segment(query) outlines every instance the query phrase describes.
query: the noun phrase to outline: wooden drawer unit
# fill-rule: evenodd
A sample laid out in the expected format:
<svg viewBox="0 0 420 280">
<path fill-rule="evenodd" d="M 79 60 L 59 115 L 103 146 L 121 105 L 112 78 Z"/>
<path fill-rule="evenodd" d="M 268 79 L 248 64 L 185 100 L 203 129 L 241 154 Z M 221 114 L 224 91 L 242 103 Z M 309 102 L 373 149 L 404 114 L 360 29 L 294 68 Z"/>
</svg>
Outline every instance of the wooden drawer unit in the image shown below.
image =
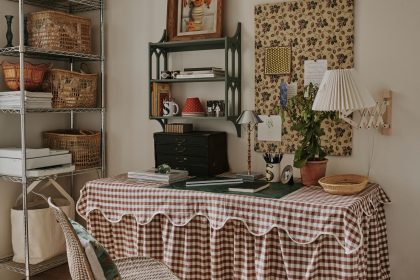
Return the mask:
<svg viewBox="0 0 420 280">
<path fill-rule="evenodd" d="M 162 133 L 154 133 L 155 157 L 155 161 L 156 167 L 162 164 L 169 164 L 172 168 L 177 169 L 188 170 L 191 176 L 210 176 L 222 173 L 229 170 L 227 158 L 227 136 L 225 132 L 196 132 L 185 134 Z"/>
</svg>

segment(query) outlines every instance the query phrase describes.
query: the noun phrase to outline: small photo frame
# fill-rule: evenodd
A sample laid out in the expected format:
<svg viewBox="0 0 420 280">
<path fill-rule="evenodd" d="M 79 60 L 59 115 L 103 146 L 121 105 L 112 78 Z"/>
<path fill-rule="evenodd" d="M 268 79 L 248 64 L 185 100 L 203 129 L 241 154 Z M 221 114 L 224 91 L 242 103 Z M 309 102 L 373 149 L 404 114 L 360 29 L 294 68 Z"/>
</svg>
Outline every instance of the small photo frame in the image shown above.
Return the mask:
<svg viewBox="0 0 420 280">
<path fill-rule="evenodd" d="M 214 117 L 224 117 L 225 115 L 225 104 L 224 100 L 211 100 L 207 101 L 207 116 Z"/>
<path fill-rule="evenodd" d="M 223 4 L 223 0 L 168 0 L 167 5 L 167 31 L 168 41 L 176 41 L 201 39 L 218 38 L 222 36 Z"/>
<path fill-rule="evenodd" d="M 286 75 L 291 73 L 291 63 L 292 49 L 288 45 L 283 47 L 269 47 L 265 49 L 265 75 Z"/>
</svg>

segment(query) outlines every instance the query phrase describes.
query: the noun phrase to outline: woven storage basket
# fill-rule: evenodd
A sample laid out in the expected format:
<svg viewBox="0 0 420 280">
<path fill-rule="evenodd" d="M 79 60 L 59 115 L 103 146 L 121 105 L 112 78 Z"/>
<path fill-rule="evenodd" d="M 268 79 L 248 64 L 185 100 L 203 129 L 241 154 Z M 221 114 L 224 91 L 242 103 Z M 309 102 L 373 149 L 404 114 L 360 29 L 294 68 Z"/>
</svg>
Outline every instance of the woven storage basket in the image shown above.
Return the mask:
<svg viewBox="0 0 420 280">
<path fill-rule="evenodd" d="M 85 53 L 89 54 L 92 52 L 91 47 L 91 20 L 88 18 L 77 16 L 61 12 L 51 11 L 43 11 L 39 12 L 30 13 L 27 18 L 28 40 L 29 46 L 52 50 L 72 52 Z"/>
<path fill-rule="evenodd" d="M 44 146 L 53 149 L 60 149 L 69 150 L 72 155 L 73 164 L 75 164 L 76 170 L 99 167 L 101 162 L 101 134 L 100 132 L 85 130 L 56 130 L 56 131 L 43 132 L 43 138 Z"/>
<path fill-rule="evenodd" d="M 349 195 L 356 194 L 360 192 L 365 189 L 369 181 L 368 177 L 359 175 L 349 174 L 344 175 L 340 175 L 330 176 L 324 177 L 319 180 L 319 184 L 323 187 L 325 191 L 332 194 L 341 195 Z"/>
<path fill-rule="evenodd" d="M 49 67 L 49 64 L 39 64 L 35 65 L 25 61 L 24 68 L 25 86 L 25 90 L 31 91 L 35 91 L 41 88 L 45 75 Z M 20 89 L 20 63 L 11 63 L 4 61 L 1 65 L 3 69 L 4 79 L 5 83 L 10 90 L 15 91 Z"/>
<path fill-rule="evenodd" d="M 58 69 L 53 69 L 48 72 L 43 86 L 43 90 L 52 92 L 53 96 L 52 104 L 53 108 L 94 108 L 97 104 L 97 96 L 98 74 L 86 74 Z"/>
</svg>

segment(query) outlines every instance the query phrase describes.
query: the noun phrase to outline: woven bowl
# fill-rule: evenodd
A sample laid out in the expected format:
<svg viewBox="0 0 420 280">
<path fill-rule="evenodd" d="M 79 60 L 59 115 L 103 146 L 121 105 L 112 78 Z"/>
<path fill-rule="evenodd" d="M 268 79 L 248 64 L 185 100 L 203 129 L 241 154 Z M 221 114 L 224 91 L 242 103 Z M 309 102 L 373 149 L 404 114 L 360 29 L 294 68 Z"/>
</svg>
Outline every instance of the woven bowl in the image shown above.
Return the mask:
<svg viewBox="0 0 420 280">
<path fill-rule="evenodd" d="M 318 182 L 323 187 L 325 191 L 331 194 L 340 195 L 349 195 L 356 194 L 360 192 L 365 189 L 368 183 L 369 178 L 365 176 L 352 174 L 341 175 L 329 176 L 321 178 Z"/>
<path fill-rule="evenodd" d="M 35 65 L 25 61 L 24 67 L 25 85 L 25 90 L 32 91 L 36 91 L 41 88 L 46 73 L 50 66 L 47 64 L 39 64 Z M 1 65 L 3 69 L 4 79 L 5 83 L 10 90 L 15 91 L 20 89 L 20 63 L 11 63 L 4 61 Z"/>
</svg>

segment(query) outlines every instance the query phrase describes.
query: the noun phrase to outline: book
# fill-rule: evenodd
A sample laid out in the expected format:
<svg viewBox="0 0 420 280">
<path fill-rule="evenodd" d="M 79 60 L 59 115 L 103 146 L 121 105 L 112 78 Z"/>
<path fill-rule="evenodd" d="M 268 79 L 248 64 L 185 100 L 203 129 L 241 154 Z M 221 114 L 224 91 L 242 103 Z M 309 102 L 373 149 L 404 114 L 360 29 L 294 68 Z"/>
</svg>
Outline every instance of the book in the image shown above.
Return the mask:
<svg viewBox="0 0 420 280">
<path fill-rule="evenodd" d="M 204 74 L 181 74 L 177 75 L 176 79 L 191 79 L 206 78 L 210 78 L 223 77 L 223 75 L 219 75 L 214 73 L 206 73 Z"/>
<path fill-rule="evenodd" d="M 26 168 L 27 170 L 31 169 L 35 169 L 53 166 L 68 164 L 72 164 L 72 157 L 70 153 L 65 154 L 53 155 L 42 157 L 30 158 L 26 160 Z M 18 158 L 8 158 L 2 157 L 4 158 L 0 158 L 0 174 L 4 175 L 15 176 L 20 176 L 22 173 L 22 159 Z"/>
<path fill-rule="evenodd" d="M 239 178 L 230 178 L 217 177 L 207 180 L 194 180 L 186 182 L 186 186 L 188 187 L 199 186 L 203 186 L 222 185 L 228 185 L 241 184 L 243 183 L 243 179 Z"/>
<path fill-rule="evenodd" d="M 152 86 L 151 107 L 151 115 L 152 117 L 156 117 L 163 116 L 163 104 L 164 100 L 169 100 L 171 97 L 171 88 L 169 84 L 158 83 L 154 82 Z"/>
<path fill-rule="evenodd" d="M 33 149 L 27 148 L 26 151 L 26 156 L 27 158 L 31 158 L 44 157 L 54 155 L 67 154 L 70 152 L 67 150 L 57 150 L 46 148 Z M 11 148 L 0 148 L 0 158 L 14 158 L 18 159 L 22 157 L 22 152 L 21 148 L 13 147 Z"/>
<path fill-rule="evenodd" d="M 152 168 L 144 171 L 136 172 L 128 172 L 128 178 L 136 179 L 140 179 L 148 181 L 154 181 L 170 183 L 177 181 L 183 180 L 188 178 L 188 171 L 182 170 L 178 170 L 172 169 L 170 173 L 166 174 L 158 173 L 156 169 Z"/>
<path fill-rule="evenodd" d="M 22 152 L 21 148 L 0 148 L 0 157 L 11 158 L 21 158 L 22 156 Z M 33 149 L 31 149 L 27 148 L 26 151 L 26 156 L 27 158 L 31 158 L 47 156 L 51 153 L 49 148 Z"/>
<path fill-rule="evenodd" d="M 270 186 L 270 183 L 264 182 L 243 182 L 245 183 L 235 186 L 231 187 L 230 186 L 228 190 L 232 192 L 238 192 L 255 193 L 267 188 Z"/>
<path fill-rule="evenodd" d="M 188 133 L 193 131 L 193 124 L 181 123 L 175 123 L 171 124 L 165 124 L 165 132 L 170 133 Z"/>
<path fill-rule="evenodd" d="M 26 173 L 28 177 L 34 177 L 49 176 L 58 174 L 69 173 L 75 171 L 75 165 L 68 164 L 66 165 L 61 165 L 50 167 L 41 168 L 37 169 L 33 169 L 27 170 L 27 173 Z"/>
<path fill-rule="evenodd" d="M 28 98 L 52 98 L 53 96 L 51 92 L 33 92 L 25 91 L 25 97 Z M 9 91 L 5 92 L 0 92 L 0 97 L 6 96 L 10 97 L 11 96 L 20 98 L 21 94 L 21 92 L 19 91 Z"/>
<path fill-rule="evenodd" d="M 184 72 L 201 71 L 225 71 L 221 68 L 219 67 L 196 67 L 194 68 L 184 68 Z"/>
</svg>

